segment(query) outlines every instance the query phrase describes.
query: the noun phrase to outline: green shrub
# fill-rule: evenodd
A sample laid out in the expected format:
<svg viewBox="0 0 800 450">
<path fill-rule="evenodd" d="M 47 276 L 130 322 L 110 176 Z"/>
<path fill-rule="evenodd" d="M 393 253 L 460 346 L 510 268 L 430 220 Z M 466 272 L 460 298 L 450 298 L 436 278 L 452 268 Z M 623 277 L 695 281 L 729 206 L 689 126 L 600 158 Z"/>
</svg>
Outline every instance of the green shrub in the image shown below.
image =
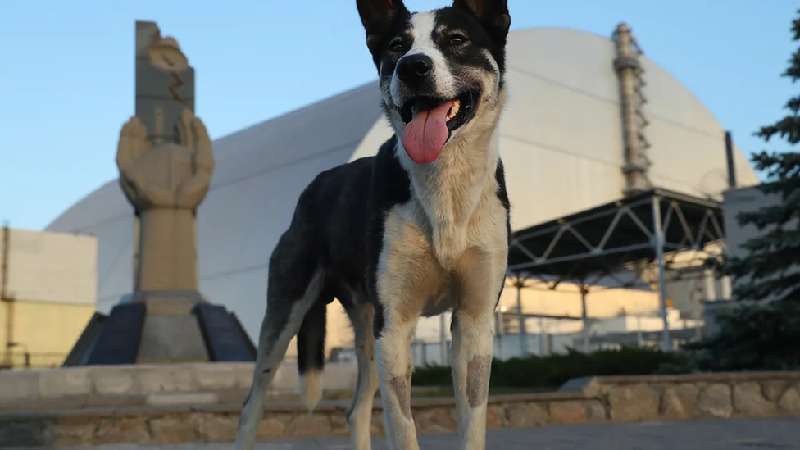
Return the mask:
<svg viewBox="0 0 800 450">
<path fill-rule="evenodd" d="M 557 388 L 570 379 L 596 375 L 643 375 L 668 372 L 684 372 L 689 370 L 689 363 L 686 357 L 679 353 L 666 353 L 656 350 L 637 348 L 624 348 L 620 350 L 607 350 L 590 353 L 583 353 L 573 350 L 565 354 L 559 354 L 541 357 L 531 356 L 524 358 L 516 358 L 505 361 L 494 361 L 492 365 L 491 386 L 495 388 L 521 388 L 534 390 L 553 389 Z M 451 384 L 451 371 L 449 366 L 429 366 L 415 370 L 412 384 L 420 386 L 446 386 Z"/>
<path fill-rule="evenodd" d="M 701 369 L 712 371 L 749 370 L 800 370 L 800 301 L 787 300 L 762 303 L 742 303 L 727 311 L 721 312 L 717 318 L 719 325 L 719 333 L 701 342 L 689 345 L 687 349 L 694 351 L 694 358 Z"/>
</svg>

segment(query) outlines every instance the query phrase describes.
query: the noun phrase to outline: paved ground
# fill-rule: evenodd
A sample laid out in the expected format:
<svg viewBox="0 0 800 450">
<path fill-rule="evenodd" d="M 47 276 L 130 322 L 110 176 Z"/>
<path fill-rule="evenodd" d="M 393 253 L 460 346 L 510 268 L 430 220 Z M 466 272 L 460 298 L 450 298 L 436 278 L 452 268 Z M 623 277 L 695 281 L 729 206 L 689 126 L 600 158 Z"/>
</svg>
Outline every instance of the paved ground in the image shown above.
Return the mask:
<svg viewBox="0 0 800 450">
<path fill-rule="evenodd" d="M 630 424 L 607 424 L 564 426 L 552 426 L 541 428 L 493 431 L 489 433 L 487 450 L 676 450 L 771 450 L 800 449 L 800 418 L 777 418 L 773 419 L 739 419 L 720 421 L 706 421 Z M 312 439 L 260 444 L 257 450 L 345 450 L 350 448 L 347 439 Z M 146 447 L 123 445 L 97 447 L 93 450 L 190 450 L 229 450 L 231 445 L 207 444 Z M 424 436 L 421 441 L 422 450 L 449 450 L 455 448 L 453 435 Z M 375 446 L 375 450 L 384 450 L 381 442 Z"/>
</svg>

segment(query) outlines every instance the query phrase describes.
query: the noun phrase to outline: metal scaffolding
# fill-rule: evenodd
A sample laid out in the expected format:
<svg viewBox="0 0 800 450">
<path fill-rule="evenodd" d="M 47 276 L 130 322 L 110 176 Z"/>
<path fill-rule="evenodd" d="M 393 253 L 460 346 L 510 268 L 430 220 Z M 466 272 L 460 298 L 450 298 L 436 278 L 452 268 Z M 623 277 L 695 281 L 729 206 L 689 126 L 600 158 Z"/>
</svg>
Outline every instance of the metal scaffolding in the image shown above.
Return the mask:
<svg viewBox="0 0 800 450">
<path fill-rule="evenodd" d="M 574 282 L 581 286 L 584 323 L 588 322 L 585 307 L 586 286 L 615 280 L 620 287 L 627 287 L 639 282 L 646 268 L 655 268 L 654 289 L 658 292 L 661 317 L 663 324 L 661 346 L 665 351 L 673 348 L 667 311 L 666 270 L 678 253 L 695 252 L 699 261 L 717 255 L 722 250 L 724 235 L 722 212 L 719 202 L 661 189 L 652 189 L 638 194 L 518 231 L 512 237 L 509 252 L 509 271 L 517 278 L 537 278 L 549 281 L 555 286 L 564 281 Z"/>
</svg>

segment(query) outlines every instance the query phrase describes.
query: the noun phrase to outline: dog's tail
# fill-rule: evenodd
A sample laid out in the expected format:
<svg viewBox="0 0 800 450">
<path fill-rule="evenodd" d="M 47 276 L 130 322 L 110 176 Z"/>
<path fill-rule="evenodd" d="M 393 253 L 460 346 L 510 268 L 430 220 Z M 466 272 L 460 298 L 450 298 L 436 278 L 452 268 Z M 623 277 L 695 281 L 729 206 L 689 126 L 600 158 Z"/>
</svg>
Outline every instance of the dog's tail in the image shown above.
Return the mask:
<svg viewBox="0 0 800 450">
<path fill-rule="evenodd" d="M 298 332 L 298 364 L 303 402 L 309 411 L 314 410 L 321 399 L 322 389 L 321 378 L 325 361 L 325 344 L 326 302 L 320 299 L 307 313 Z"/>
</svg>

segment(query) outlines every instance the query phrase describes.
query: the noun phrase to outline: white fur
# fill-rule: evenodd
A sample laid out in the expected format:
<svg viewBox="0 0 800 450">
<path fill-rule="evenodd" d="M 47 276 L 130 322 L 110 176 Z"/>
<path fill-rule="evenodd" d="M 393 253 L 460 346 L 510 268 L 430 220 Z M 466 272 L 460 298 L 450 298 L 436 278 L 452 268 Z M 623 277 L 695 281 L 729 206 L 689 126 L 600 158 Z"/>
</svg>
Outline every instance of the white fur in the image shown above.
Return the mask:
<svg viewBox="0 0 800 450">
<path fill-rule="evenodd" d="M 406 169 L 411 178 L 413 194 L 427 217 L 432 230 L 432 239 L 437 257 L 444 267 L 449 267 L 454 259 L 466 249 L 467 242 L 466 229 L 483 193 L 487 186 L 495 186 L 494 176 L 499 155 L 496 127 L 500 112 L 501 101 L 496 98 L 498 94 L 494 89 L 494 97 L 486 97 L 479 103 L 477 116 L 454 133 L 441 152 L 437 160 L 428 164 L 418 164 L 412 161 L 398 139 L 397 154 L 402 166 Z"/>
<path fill-rule="evenodd" d="M 458 320 L 454 330 L 453 372 L 462 450 L 483 450 L 485 445 L 486 399 L 476 403 L 469 398 L 468 366 L 473 359 L 492 360 L 493 311 L 506 269 L 507 247 L 506 212 L 497 197 L 497 186 L 494 175 L 498 161 L 496 125 L 502 99 L 486 99 L 474 120 L 474 125 L 448 142 L 437 162 L 419 166 L 409 159 L 401 145 L 397 150 L 401 163 L 411 175 L 412 198 L 408 203 L 394 206 L 387 214 L 384 223 L 384 245 L 380 256 L 377 274 L 378 295 L 385 309 L 385 324 L 379 344 L 379 365 L 387 434 L 390 446 L 397 450 L 417 450 L 414 422 L 402 413 L 401 401 L 391 387 L 391 381 L 410 371 L 410 341 L 417 318 L 426 311 L 452 307 Z M 480 257 L 466 269 L 461 266 L 468 251 L 476 251 Z M 467 281 L 463 290 L 453 290 L 453 272 Z M 472 381 L 488 386 L 488 374 L 482 379 Z M 459 297 L 452 296 L 452 292 L 461 292 Z"/>
<path fill-rule="evenodd" d="M 301 394 L 305 408 L 311 413 L 317 406 L 322 397 L 322 383 L 321 381 L 322 371 L 317 369 L 310 369 L 300 376 L 300 380 Z"/>
<path fill-rule="evenodd" d="M 442 52 L 435 44 L 432 39 L 432 35 L 435 25 L 435 14 L 431 12 L 415 13 L 411 18 L 411 34 L 414 42 L 403 58 L 421 53 L 427 56 L 433 61 L 433 78 L 437 93 L 446 98 L 450 98 L 458 96 L 456 81 Z M 392 78 L 390 86 L 390 93 L 396 107 L 403 106 L 397 103 L 403 98 L 402 91 L 402 85 L 397 75 L 397 68 Z"/>
</svg>

